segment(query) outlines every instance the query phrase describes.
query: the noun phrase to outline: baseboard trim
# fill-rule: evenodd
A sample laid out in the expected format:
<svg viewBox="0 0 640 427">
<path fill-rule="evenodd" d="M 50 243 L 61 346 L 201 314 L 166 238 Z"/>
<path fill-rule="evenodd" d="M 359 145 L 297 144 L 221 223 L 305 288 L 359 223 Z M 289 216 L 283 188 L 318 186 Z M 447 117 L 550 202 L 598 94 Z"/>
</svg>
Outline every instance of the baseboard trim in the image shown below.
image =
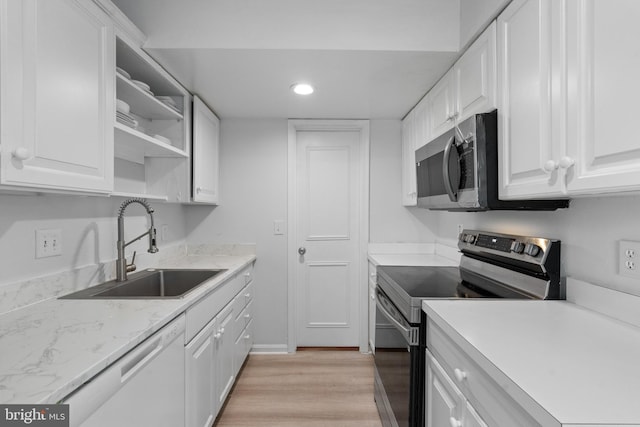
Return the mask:
<svg viewBox="0 0 640 427">
<path fill-rule="evenodd" d="M 359 347 L 299 347 L 295 350 L 299 352 L 304 351 L 359 351 Z"/>
<path fill-rule="evenodd" d="M 250 354 L 288 354 L 288 348 L 287 344 L 275 344 L 271 345 L 267 344 L 254 344 L 251 349 Z"/>
</svg>

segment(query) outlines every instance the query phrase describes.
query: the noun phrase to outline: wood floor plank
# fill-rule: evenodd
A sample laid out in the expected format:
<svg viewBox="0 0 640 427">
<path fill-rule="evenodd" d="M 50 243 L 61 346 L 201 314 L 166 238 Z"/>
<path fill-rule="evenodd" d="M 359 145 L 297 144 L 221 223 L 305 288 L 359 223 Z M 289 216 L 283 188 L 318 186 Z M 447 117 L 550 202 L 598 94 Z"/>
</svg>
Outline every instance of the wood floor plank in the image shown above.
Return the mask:
<svg viewBox="0 0 640 427">
<path fill-rule="evenodd" d="M 382 427 L 373 397 L 373 359 L 371 355 L 363 355 L 356 351 L 305 351 L 283 355 L 250 355 L 225 406 L 214 425 L 218 427 Z"/>
</svg>

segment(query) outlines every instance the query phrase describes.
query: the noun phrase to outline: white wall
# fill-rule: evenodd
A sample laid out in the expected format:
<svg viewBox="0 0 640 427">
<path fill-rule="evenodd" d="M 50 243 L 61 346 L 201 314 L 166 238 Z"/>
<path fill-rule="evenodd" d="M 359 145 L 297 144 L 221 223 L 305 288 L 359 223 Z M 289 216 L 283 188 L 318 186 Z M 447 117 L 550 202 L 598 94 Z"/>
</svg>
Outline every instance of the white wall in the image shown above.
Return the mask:
<svg viewBox="0 0 640 427">
<path fill-rule="evenodd" d="M 435 232 L 427 224 L 437 225 L 437 213 L 423 209 L 413 208 L 406 208 L 402 206 L 401 147 L 401 120 L 375 120 L 370 122 L 370 242 L 375 243 L 402 243 L 409 242 L 414 243 L 435 242 Z"/>
<path fill-rule="evenodd" d="M 257 259 L 255 274 L 256 286 L 255 292 L 256 346 L 282 346 L 287 349 L 287 235 L 273 235 L 273 220 L 287 220 L 287 166 L 288 120 L 223 119 L 221 123 L 221 205 L 215 208 L 194 206 L 187 208 L 188 243 L 256 243 Z M 371 240 L 377 242 L 411 242 L 434 241 L 435 235 L 424 224 L 429 217 L 434 225 L 437 221 L 436 214 L 423 210 L 407 210 L 400 205 L 400 120 L 376 121 L 370 121 L 371 161 Z"/>
<path fill-rule="evenodd" d="M 221 124 L 220 171 L 220 206 L 215 208 L 194 206 L 187 208 L 188 243 L 255 243 L 257 254 L 255 269 L 255 333 L 257 345 L 285 345 L 287 341 L 287 236 L 273 234 L 273 220 L 284 220 L 286 225 L 287 201 L 287 120 L 245 120 L 223 119 Z"/>
<path fill-rule="evenodd" d="M 460 47 L 462 48 L 474 40 L 477 35 L 482 31 L 488 22 L 494 19 L 497 15 L 511 0 L 460 0 Z"/>
<path fill-rule="evenodd" d="M 0 286 L 29 279 L 114 260 L 117 255 L 116 251 L 117 231 L 116 219 L 119 206 L 124 199 L 117 198 L 51 195 L 41 196 L 26 196 L 0 195 Z M 184 242 L 185 226 L 182 206 L 156 202 L 150 202 L 155 211 L 155 222 L 159 231 L 162 224 L 169 225 L 169 230 L 166 241 L 158 241 L 158 246 L 161 252 L 163 247 Z M 35 259 L 35 229 L 62 229 L 62 256 Z M 125 224 L 126 238 L 130 239 L 142 233 L 148 226 L 146 212 L 142 206 L 135 204 L 127 207 Z M 148 242 L 144 239 L 126 250 L 129 257 L 135 249 L 140 254 L 146 252 Z"/>
<path fill-rule="evenodd" d="M 438 241 L 454 246 L 457 230 L 457 224 L 463 224 L 465 228 L 474 228 L 499 232 L 557 238 L 562 241 L 562 266 L 566 275 L 589 282 L 637 295 L 640 295 L 640 281 L 623 277 L 617 275 L 618 250 L 617 245 L 618 240 L 640 240 L 640 195 L 574 199 L 569 209 L 547 212 L 507 212 L 462 213 L 440 212 L 438 222 Z"/>
</svg>

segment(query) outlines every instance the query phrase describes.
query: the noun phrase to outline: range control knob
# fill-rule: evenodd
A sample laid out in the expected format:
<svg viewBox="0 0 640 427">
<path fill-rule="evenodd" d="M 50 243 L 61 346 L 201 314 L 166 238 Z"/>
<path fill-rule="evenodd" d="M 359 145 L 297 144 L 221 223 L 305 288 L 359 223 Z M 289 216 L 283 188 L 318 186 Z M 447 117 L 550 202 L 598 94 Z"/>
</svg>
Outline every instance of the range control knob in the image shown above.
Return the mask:
<svg viewBox="0 0 640 427">
<path fill-rule="evenodd" d="M 533 257 L 537 256 L 539 253 L 541 248 L 535 244 L 529 243 L 525 245 L 524 249 L 524 253 Z"/>
<path fill-rule="evenodd" d="M 471 234 L 467 234 L 465 240 L 468 243 L 474 243 L 475 241 L 475 235 Z"/>
<path fill-rule="evenodd" d="M 516 254 L 521 254 L 523 251 L 525 247 L 524 243 L 517 241 L 513 241 L 510 248 L 511 252 L 518 253 Z"/>
<path fill-rule="evenodd" d="M 464 242 L 466 241 L 467 234 L 463 233 L 460 233 L 459 237 L 459 241 Z"/>
</svg>

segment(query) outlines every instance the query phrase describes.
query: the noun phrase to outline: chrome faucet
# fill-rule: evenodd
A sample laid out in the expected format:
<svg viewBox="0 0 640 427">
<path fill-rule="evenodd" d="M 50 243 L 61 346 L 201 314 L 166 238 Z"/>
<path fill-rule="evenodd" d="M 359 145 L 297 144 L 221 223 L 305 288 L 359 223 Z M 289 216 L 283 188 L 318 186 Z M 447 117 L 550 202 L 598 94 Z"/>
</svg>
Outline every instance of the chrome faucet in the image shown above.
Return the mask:
<svg viewBox="0 0 640 427">
<path fill-rule="evenodd" d="M 127 264 L 125 252 L 125 247 L 147 235 L 149 236 L 149 244 L 148 253 L 157 253 L 158 249 L 156 245 L 156 230 L 154 224 L 153 209 L 145 199 L 133 198 L 125 200 L 121 205 L 118 214 L 117 222 L 118 228 L 117 253 L 116 270 L 116 282 L 127 281 L 127 272 L 135 271 L 136 267 L 134 263 L 135 259 L 135 251 L 131 264 Z M 124 211 L 131 203 L 137 203 L 144 206 L 150 218 L 150 228 L 145 232 L 137 237 L 126 243 L 124 237 Z"/>
</svg>

